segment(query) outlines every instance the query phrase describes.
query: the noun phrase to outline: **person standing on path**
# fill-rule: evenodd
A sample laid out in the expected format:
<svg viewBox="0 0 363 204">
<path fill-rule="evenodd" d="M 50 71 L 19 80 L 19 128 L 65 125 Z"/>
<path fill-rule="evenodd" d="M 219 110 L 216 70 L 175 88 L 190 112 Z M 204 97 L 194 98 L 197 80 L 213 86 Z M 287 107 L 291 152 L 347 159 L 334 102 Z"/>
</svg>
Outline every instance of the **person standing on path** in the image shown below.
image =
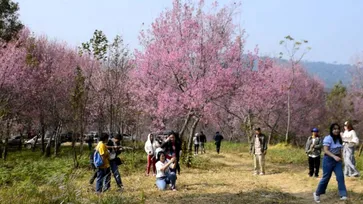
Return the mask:
<svg viewBox="0 0 363 204">
<path fill-rule="evenodd" d="M 358 177 L 361 175 L 360 174 L 355 165 L 355 159 L 354 154 L 355 148 L 359 143 L 359 139 L 351 123 L 352 122 L 347 121 L 344 123 L 344 127 L 345 131 L 342 135 L 343 147 L 344 168 L 344 175 L 348 177 Z"/>
<path fill-rule="evenodd" d="M 319 176 L 320 160 L 321 149 L 323 145 L 322 146 L 322 141 L 319 136 L 319 132 L 318 128 L 313 128 L 311 132 L 312 132 L 312 136 L 309 137 L 306 143 L 305 150 L 306 154 L 308 155 L 309 171 L 309 175 L 310 177 L 314 176 L 317 177 Z"/>
<path fill-rule="evenodd" d="M 324 150 L 323 165 L 323 176 L 318 185 L 317 189 L 313 194 L 313 198 L 315 202 L 320 203 L 320 195 L 325 194 L 329 182 L 333 171 L 334 172 L 338 183 L 338 189 L 340 197 L 340 200 L 347 200 L 347 192 L 345 184 L 343 171 L 342 168 L 342 139 L 340 135 L 340 127 L 337 123 L 333 123 L 330 127 L 330 135 L 326 136 L 323 141 Z"/>
<path fill-rule="evenodd" d="M 255 135 L 252 136 L 250 147 L 250 154 L 253 154 L 254 156 L 254 175 L 261 174 L 259 175 L 264 175 L 265 173 L 265 157 L 267 150 L 267 139 L 265 135 L 261 133 L 261 129 L 258 127 L 259 128 L 255 128 Z M 259 171 L 260 169 L 260 173 Z"/>
<path fill-rule="evenodd" d="M 222 135 L 217 131 L 215 136 L 214 137 L 216 148 L 217 153 L 219 154 L 220 151 L 221 141 L 224 139 Z"/>
<path fill-rule="evenodd" d="M 204 146 L 207 141 L 206 138 L 205 133 L 204 135 L 203 131 L 201 131 L 200 134 L 199 138 L 200 136 L 200 146 L 201 154 L 203 153 L 207 153 L 205 151 L 205 147 Z"/>
</svg>

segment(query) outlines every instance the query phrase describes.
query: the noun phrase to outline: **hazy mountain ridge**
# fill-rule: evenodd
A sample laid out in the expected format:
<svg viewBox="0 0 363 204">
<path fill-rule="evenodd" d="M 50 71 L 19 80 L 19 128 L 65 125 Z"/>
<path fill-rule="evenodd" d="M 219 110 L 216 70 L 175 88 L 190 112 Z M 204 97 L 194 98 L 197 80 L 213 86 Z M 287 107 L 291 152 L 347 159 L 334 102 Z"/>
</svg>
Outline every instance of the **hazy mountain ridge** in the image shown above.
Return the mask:
<svg viewBox="0 0 363 204">
<path fill-rule="evenodd" d="M 349 86 L 351 82 L 351 76 L 349 72 L 350 69 L 352 69 L 352 66 L 348 64 L 336 64 L 321 62 L 316 62 L 304 61 L 303 63 L 307 70 L 311 75 L 315 75 L 317 76 L 325 82 L 325 87 L 328 89 L 332 88 L 332 87 L 341 80 L 344 85 Z"/>
</svg>

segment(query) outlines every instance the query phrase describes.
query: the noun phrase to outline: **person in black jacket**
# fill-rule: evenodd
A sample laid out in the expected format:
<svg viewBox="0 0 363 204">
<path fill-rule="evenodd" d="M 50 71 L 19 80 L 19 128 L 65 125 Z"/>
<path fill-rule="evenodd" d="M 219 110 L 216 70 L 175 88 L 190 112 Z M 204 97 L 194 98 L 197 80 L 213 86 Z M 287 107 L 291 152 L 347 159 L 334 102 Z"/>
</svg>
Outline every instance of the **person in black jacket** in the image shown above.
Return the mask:
<svg viewBox="0 0 363 204">
<path fill-rule="evenodd" d="M 258 173 L 258 169 L 260 169 L 260 175 L 264 175 L 265 173 L 265 157 L 267 150 L 267 139 L 265 135 L 261 133 L 261 129 L 259 128 L 255 128 L 255 135 L 252 136 L 251 140 L 250 153 L 254 155 L 254 174 L 257 175 Z"/>
<path fill-rule="evenodd" d="M 217 131 L 215 136 L 214 137 L 216 148 L 217 153 L 219 154 L 220 151 L 221 141 L 225 138 Z"/>
<path fill-rule="evenodd" d="M 202 130 L 200 133 L 200 137 L 199 135 L 200 139 L 200 143 L 201 153 L 206 153 L 205 150 L 204 144 L 207 142 L 206 136 L 203 132 Z"/>
</svg>

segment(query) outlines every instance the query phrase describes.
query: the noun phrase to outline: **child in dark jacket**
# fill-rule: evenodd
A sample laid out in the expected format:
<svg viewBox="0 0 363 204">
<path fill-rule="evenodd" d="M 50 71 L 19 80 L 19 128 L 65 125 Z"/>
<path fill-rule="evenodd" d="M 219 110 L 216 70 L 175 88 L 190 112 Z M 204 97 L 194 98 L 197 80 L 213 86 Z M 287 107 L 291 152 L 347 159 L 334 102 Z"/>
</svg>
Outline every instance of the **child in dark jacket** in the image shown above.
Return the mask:
<svg viewBox="0 0 363 204">
<path fill-rule="evenodd" d="M 319 131 L 317 128 L 313 128 L 311 132 L 312 132 L 312 136 L 309 137 L 306 143 L 305 147 L 305 151 L 308 156 L 309 170 L 309 175 L 310 177 L 314 176 L 317 177 L 319 176 L 320 160 L 321 149 L 323 145 L 322 144 L 322 140 L 319 136 Z"/>
</svg>

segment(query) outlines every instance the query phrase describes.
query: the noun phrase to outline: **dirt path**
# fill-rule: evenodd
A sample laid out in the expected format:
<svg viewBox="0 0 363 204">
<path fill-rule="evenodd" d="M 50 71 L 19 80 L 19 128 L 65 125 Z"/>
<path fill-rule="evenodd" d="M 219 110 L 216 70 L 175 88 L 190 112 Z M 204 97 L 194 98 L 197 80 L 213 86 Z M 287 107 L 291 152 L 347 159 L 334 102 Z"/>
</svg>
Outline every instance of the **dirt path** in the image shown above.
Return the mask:
<svg viewBox="0 0 363 204">
<path fill-rule="evenodd" d="M 266 163 L 266 175 L 262 176 L 254 176 L 252 169 L 253 165 L 251 156 L 247 154 L 235 154 L 223 153 L 219 155 L 215 153 L 208 153 L 197 157 L 202 157 L 209 158 L 211 167 L 204 170 L 200 169 L 182 169 L 182 174 L 178 177 L 177 184 L 178 192 L 167 191 L 163 192 L 157 190 L 154 184 L 156 178 L 150 177 L 141 177 L 137 175 L 125 177 L 124 183 L 131 187 L 125 189 L 124 196 L 140 200 L 145 200 L 145 203 L 195 203 L 199 204 L 206 203 L 278 203 L 314 203 L 312 199 L 312 192 L 315 190 L 320 178 L 308 178 L 306 167 L 292 165 L 278 165 L 269 163 L 267 156 Z M 334 175 L 331 180 L 326 194 L 321 197 L 322 203 L 363 203 L 363 190 L 362 181 L 356 178 L 346 178 L 346 184 L 348 191 L 349 201 L 339 201 L 339 197 L 337 194 L 337 186 Z"/>
</svg>

